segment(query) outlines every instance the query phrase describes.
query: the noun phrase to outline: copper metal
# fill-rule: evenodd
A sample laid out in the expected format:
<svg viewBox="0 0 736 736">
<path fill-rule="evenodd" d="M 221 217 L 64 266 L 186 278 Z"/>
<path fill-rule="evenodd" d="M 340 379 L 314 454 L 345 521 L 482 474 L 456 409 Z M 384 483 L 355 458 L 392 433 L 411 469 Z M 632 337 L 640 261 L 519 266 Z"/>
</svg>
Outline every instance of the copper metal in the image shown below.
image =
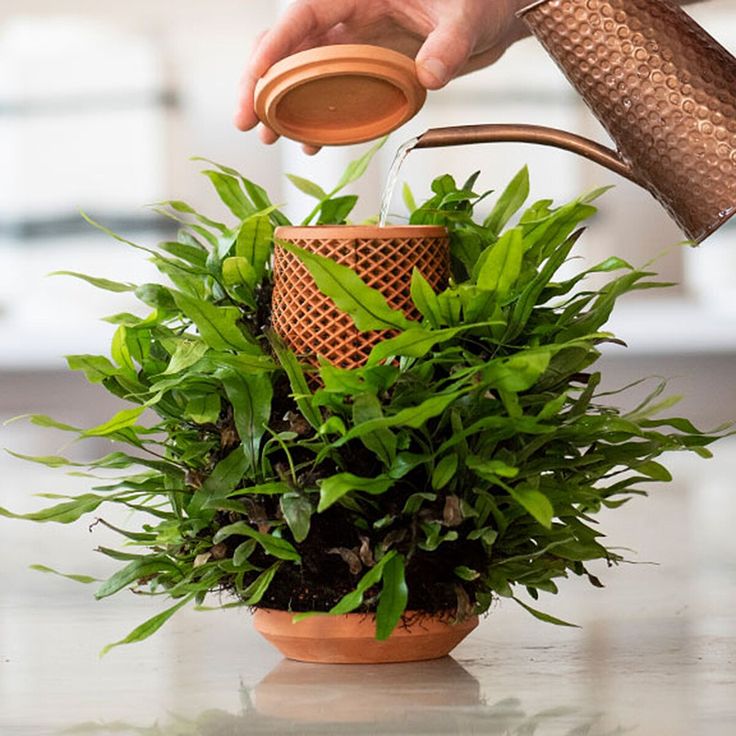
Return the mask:
<svg viewBox="0 0 736 736">
<path fill-rule="evenodd" d="M 543 0 L 520 11 L 520 15 L 612 137 L 618 152 L 564 132 L 530 126 L 476 126 L 427 132 L 416 147 L 497 140 L 525 141 L 557 146 L 579 153 L 642 185 L 651 192 L 692 240 L 700 242 L 736 213 L 736 59 L 678 7 L 667 0 Z"/>
<path fill-rule="evenodd" d="M 502 142 L 524 142 L 560 148 L 576 153 L 607 168 L 637 184 L 641 184 L 629 165 L 621 159 L 617 153 L 611 149 L 578 135 L 561 130 L 542 126 L 518 124 L 485 124 L 431 129 L 420 136 L 415 148 L 441 147 L 477 143 Z"/>
</svg>

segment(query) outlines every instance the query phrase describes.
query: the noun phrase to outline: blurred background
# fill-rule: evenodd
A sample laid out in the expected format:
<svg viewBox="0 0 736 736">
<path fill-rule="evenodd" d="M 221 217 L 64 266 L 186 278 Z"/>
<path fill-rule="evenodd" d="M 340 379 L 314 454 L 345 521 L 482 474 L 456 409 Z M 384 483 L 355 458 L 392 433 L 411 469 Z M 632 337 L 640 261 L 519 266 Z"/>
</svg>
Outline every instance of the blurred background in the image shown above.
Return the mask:
<svg viewBox="0 0 736 736">
<path fill-rule="evenodd" d="M 103 292 L 71 279 L 46 275 L 57 270 L 79 271 L 135 283 L 152 277 L 144 256 L 96 232 L 79 217 L 81 209 L 129 239 L 150 245 L 171 235 L 171 225 L 144 206 L 166 199 L 184 199 L 201 211 L 223 216 L 193 156 L 203 156 L 231 166 L 263 185 L 296 218 L 308 205 L 282 174 L 296 173 L 328 186 L 363 148 L 333 149 L 308 159 L 297 145 L 283 141 L 272 147 L 262 147 L 254 133 L 241 134 L 232 126 L 238 80 L 256 34 L 270 25 L 283 5 L 272 0 L 125 0 L 4 0 L 0 6 L 0 420 L 37 411 L 78 426 L 100 423 L 115 411 L 117 403 L 66 370 L 64 354 L 104 353 L 114 328 L 98 318 L 130 308 L 125 296 Z M 678 244 L 683 237 L 651 196 L 628 182 L 567 152 L 517 145 L 497 145 L 417 152 L 409 156 L 401 175 L 421 199 L 434 176 L 448 171 L 463 179 L 480 167 L 480 187 L 500 190 L 519 168 L 528 163 L 535 197 L 553 197 L 558 203 L 600 185 L 616 184 L 580 245 L 578 256 L 597 261 L 614 254 L 640 265 L 659 255 L 655 269 L 677 286 L 624 299 L 610 327 L 630 346 L 608 348 L 601 363 L 608 387 L 618 387 L 645 375 L 671 377 L 673 392 L 686 395 L 676 411 L 709 428 L 736 417 L 736 220 L 695 250 Z M 701 607 L 717 617 L 732 598 L 736 567 L 735 511 L 736 446 L 727 440 L 716 447 L 714 461 L 675 457 L 676 482 L 604 520 L 611 538 L 662 566 L 610 571 L 608 591 L 593 591 L 571 582 L 573 593 L 545 606 L 554 613 L 601 625 L 620 616 L 681 616 L 685 599 L 693 622 Z M 607 143 L 607 137 L 535 40 L 518 43 L 499 63 L 430 95 L 423 112 L 392 137 L 355 191 L 362 195 L 358 217 L 376 214 L 383 181 L 397 145 L 431 127 L 486 122 L 525 122 L 564 128 Z M 95 543 L 77 529 L 41 528 L 0 518 L 0 571 L 4 596 L 89 596 L 88 591 L 26 571 L 31 562 L 51 562 L 59 568 L 97 572 L 106 564 L 88 552 Z M 34 507 L 33 492 L 68 492 L 85 487 L 85 482 L 2 455 L 0 459 L 0 505 L 23 511 Z M 81 459 L 103 448 L 93 445 L 67 448 L 65 435 L 20 421 L 0 426 L 0 445 L 31 456 L 71 452 Z M 736 9 L 730 0 L 714 0 L 687 8 L 730 51 L 736 51 Z M 0 615 L 0 654 L 12 627 Z M 404 208 L 398 195 L 392 209 L 400 218 Z M 21 626 L 14 635 L 31 637 Z"/>
</svg>

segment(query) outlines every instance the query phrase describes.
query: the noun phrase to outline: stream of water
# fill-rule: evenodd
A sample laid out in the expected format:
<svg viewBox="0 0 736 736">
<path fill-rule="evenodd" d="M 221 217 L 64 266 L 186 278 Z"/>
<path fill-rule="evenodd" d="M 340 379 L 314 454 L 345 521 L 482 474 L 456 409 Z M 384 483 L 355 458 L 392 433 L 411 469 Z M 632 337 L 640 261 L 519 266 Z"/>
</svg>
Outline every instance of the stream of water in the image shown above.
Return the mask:
<svg viewBox="0 0 736 736">
<path fill-rule="evenodd" d="M 380 212 L 379 217 L 379 227 L 385 227 L 394 193 L 398 180 L 400 169 L 405 159 L 418 142 L 419 138 L 415 137 L 402 144 L 397 150 L 389 171 L 382 195 Z"/>
</svg>

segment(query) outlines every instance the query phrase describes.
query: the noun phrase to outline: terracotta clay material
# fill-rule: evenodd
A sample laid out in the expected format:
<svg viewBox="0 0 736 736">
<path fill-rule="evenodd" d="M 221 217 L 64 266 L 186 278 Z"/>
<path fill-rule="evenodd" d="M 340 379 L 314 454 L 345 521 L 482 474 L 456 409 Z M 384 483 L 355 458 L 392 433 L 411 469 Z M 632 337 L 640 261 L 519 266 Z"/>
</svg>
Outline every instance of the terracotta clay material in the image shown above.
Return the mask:
<svg viewBox="0 0 736 736">
<path fill-rule="evenodd" d="M 259 80 L 255 92 L 255 109 L 259 119 L 278 134 L 300 142 L 316 146 L 353 144 L 375 139 L 391 132 L 412 118 L 421 108 L 426 98 L 426 90 L 418 81 L 414 61 L 400 53 L 377 46 L 345 44 L 320 47 L 300 52 L 278 62 Z"/>
<path fill-rule="evenodd" d="M 436 659 L 447 655 L 479 624 L 477 615 L 455 625 L 445 618 L 407 612 L 403 621 L 386 641 L 375 640 L 375 618 L 370 614 L 318 615 L 293 623 L 294 613 L 269 609 L 256 609 L 253 620 L 256 630 L 278 649 L 287 658 L 304 662 L 332 664 L 369 664 L 407 662 Z"/>
<path fill-rule="evenodd" d="M 316 365 L 318 356 L 342 368 L 355 368 L 364 364 L 375 344 L 391 336 L 391 329 L 360 332 L 349 315 L 338 309 L 333 300 L 321 292 L 307 268 L 298 257 L 279 246 L 279 241 L 285 241 L 349 267 L 369 286 L 381 292 L 391 308 L 402 311 L 410 319 L 422 319 L 411 298 L 411 275 L 416 268 L 435 291 L 445 289 L 450 273 L 449 237 L 446 228 L 435 226 L 318 226 L 314 227 L 280 227 L 275 230 L 274 271 L 274 286 L 271 305 L 273 328 L 303 361 Z"/>
</svg>

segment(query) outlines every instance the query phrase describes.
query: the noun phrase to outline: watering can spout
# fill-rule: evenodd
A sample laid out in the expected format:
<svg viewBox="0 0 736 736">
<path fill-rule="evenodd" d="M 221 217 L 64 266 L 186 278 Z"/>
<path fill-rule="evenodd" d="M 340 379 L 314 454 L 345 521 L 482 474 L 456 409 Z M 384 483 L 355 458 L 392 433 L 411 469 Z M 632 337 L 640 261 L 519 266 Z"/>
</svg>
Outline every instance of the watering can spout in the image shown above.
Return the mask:
<svg viewBox="0 0 736 736">
<path fill-rule="evenodd" d="M 539 0 L 518 13 L 614 140 L 616 151 L 565 131 L 527 125 L 488 125 L 433 129 L 421 136 L 416 148 L 491 141 L 530 142 L 567 149 L 596 162 L 644 187 L 660 202 L 691 240 L 701 242 L 736 213 L 736 59 L 681 9 L 667 0 Z"/>
<path fill-rule="evenodd" d="M 637 184 L 641 184 L 631 167 L 613 150 L 581 136 L 558 129 L 542 126 L 519 124 L 481 124 L 475 125 L 447 127 L 430 129 L 419 137 L 415 149 L 463 145 L 474 143 L 509 142 L 532 143 L 564 149 L 582 156 L 603 166 Z"/>
</svg>

